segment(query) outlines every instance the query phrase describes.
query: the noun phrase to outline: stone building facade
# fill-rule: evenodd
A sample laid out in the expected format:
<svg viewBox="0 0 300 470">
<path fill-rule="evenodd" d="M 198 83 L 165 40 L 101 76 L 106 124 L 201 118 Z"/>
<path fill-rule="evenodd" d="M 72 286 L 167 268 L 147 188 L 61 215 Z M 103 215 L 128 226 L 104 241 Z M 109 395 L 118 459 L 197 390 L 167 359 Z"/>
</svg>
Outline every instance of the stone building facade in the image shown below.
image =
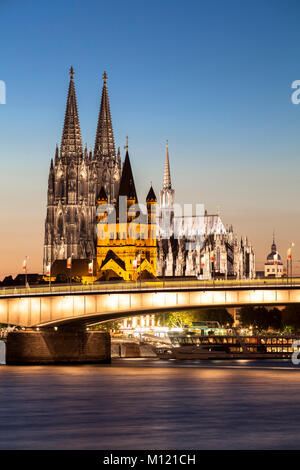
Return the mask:
<svg viewBox="0 0 300 470">
<path fill-rule="evenodd" d="M 62 137 L 60 149 L 56 146 L 55 157 L 51 160 L 48 183 L 47 212 L 45 224 L 44 259 L 44 268 L 56 260 L 66 259 L 71 256 L 76 259 L 96 258 L 96 200 L 101 188 L 104 186 L 109 202 L 115 202 L 118 191 L 121 173 L 121 165 L 120 150 L 116 153 L 115 148 L 107 85 L 107 76 L 104 72 L 102 93 L 94 151 L 88 152 L 87 147 L 83 150 L 75 88 L 73 67 L 70 71 L 70 79 Z"/>
<path fill-rule="evenodd" d="M 164 172 L 163 186 L 160 192 L 160 213 L 158 221 L 157 266 L 157 275 L 165 277 L 173 276 L 182 277 L 195 277 L 207 280 L 215 278 L 225 279 L 229 278 L 242 279 L 253 279 L 255 275 L 255 256 L 252 246 L 246 237 L 239 239 L 231 227 L 225 227 L 219 215 L 208 215 L 206 211 L 203 215 L 189 216 L 177 216 L 174 207 L 174 191 L 171 184 L 169 150 L 167 144 Z"/>
<path fill-rule="evenodd" d="M 152 185 L 146 198 L 146 211 L 142 213 L 142 206 L 139 204 L 129 155 L 127 147 L 118 194 L 118 200 L 115 205 L 114 216 L 111 221 L 107 209 L 108 198 L 103 186 L 98 196 L 97 201 L 98 210 L 97 214 L 98 222 L 97 255 L 98 277 L 103 280 L 107 280 L 119 278 L 129 281 L 136 280 L 140 278 L 155 278 L 157 271 L 156 266 L 157 262 L 156 215 L 156 208 L 157 200 Z M 122 212 L 122 197 L 126 206 Z"/>
</svg>

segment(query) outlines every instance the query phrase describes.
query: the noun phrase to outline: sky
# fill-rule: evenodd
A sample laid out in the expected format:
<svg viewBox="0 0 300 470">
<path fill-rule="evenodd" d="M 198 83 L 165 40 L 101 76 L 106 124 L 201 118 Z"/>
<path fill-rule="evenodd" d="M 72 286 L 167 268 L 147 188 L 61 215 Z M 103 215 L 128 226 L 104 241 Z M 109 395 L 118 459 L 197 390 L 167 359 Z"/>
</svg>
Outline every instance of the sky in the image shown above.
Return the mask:
<svg viewBox="0 0 300 470">
<path fill-rule="evenodd" d="M 6 104 L 0 104 L 0 199 L 1 219 L 0 242 L 0 277 L 20 272 L 25 255 L 29 256 L 28 272 L 41 272 L 47 185 L 50 160 L 54 155 L 56 143 L 60 144 L 65 108 L 70 66 L 75 68 L 75 81 L 83 142 L 93 147 L 99 108 L 103 71 L 107 70 L 110 101 L 116 145 L 121 147 L 124 156 L 125 135 L 129 135 L 129 148 L 139 200 L 143 200 L 152 181 L 157 195 L 162 184 L 165 149 L 165 139 L 169 140 L 171 172 L 176 203 L 204 203 L 209 213 L 216 213 L 219 205 L 223 223 L 232 224 L 239 235 L 247 235 L 256 253 L 257 269 L 261 269 L 265 258 L 269 252 L 274 229 L 279 253 L 285 260 L 287 247 L 294 241 L 294 269 L 300 273 L 300 217 L 298 204 L 300 189 L 300 107 L 291 102 L 292 82 L 300 79 L 300 33 L 299 22 L 300 4 L 298 0 L 216 0 L 211 2 L 199 0 L 130 1 L 70 0 L 48 2 L 0 0 L 1 79 L 6 85 Z"/>
</svg>

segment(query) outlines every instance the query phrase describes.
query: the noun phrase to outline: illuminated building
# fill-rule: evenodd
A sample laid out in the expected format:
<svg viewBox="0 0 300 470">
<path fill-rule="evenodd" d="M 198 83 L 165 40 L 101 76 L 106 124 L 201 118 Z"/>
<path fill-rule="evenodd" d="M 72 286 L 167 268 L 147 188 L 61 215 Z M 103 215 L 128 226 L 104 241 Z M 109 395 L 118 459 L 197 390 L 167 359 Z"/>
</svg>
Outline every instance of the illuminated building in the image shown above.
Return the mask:
<svg viewBox="0 0 300 470">
<path fill-rule="evenodd" d="M 174 210 L 174 191 L 171 182 L 169 151 L 167 143 L 162 190 L 160 192 L 160 213 L 158 223 L 158 250 L 157 275 L 165 277 L 196 277 L 206 280 L 217 278 L 251 279 L 255 277 L 255 257 L 253 248 L 246 237 L 239 239 L 234 232 L 232 226 L 225 227 L 219 215 L 208 215 L 206 211 L 203 215 L 188 216 L 184 215 L 177 216 Z"/>
<path fill-rule="evenodd" d="M 58 260 L 65 260 L 69 257 L 82 260 L 96 258 L 96 232 L 95 228 L 96 212 L 96 199 L 102 186 L 105 189 L 109 202 L 115 202 L 119 186 L 121 171 L 121 165 L 120 150 L 116 153 L 115 148 L 107 87 L 107 76 L 104 72 L 102 94 L 94 150 L 88 153 L 87 147 L 83 150 L 81 133 L 76 99 L 73 67 L 70 71 L 70 79 L 60 151 L 56 145 L 55 158 L 51 160 L 48 183 L 47 214 L 45 224 L 44 259 L 44 272 L 47 265 Z"/>
<path fill-rule="evenodd" d="M 273 237 L 273 242 L 271 246 L 271 252 L 267 257 L 267 259 L 265 263 L 265 277 L 272 277 L 279 278 L 283 276 L 283 264 L 281 260 L 281 257 L 277 251 L 277 249 L 274 238 Z"/>
<path fill-rule="evenodd" d="M 114 140 L 107 85 L 107 76 L 104 72 L 101 101 L 94 150 L 88 153 L 87 147 L 83 150 L 81 133 L 76 99 L 73 68 L 71 68 L 68 95 L 60 150 L 56 146 L 55 159 L 51 160 L 48 183 L 47 213 L 45 224 L 44 259 L 44 273 L 47 266 L 55 264 L 58 270 L 62 270 L 61 262 L 73 257 L 74 275 L 86 271 L 86 266 L 93 259 L 94 274 L 102 279 L 121 278 L 129 281 L 137 279 L 143 272 L 145 276 L 184 277 L 198 277 L 205 279 L 232 277 L 238 279 L 255 278 L 255 259 L 252 246 L 245 237 L 239 240 L 231 227 L 225 227 L 219 215 L 178 216 L 174 212 L 174 190 L 171 183 L 169 152 L 167 144 L 163 183 L 160 193 L 160 204 L 157 222 L 155 218 L 156 198 L 152 186 L 146 199 L 146 212 L 136 207 L 138 203 L 127 146 L 126 155 L 122 171 L 120 149 L 116 153 Z M 105 204 L 111 204 L 116 210 L 115 227 L 112 222 L 105 225 L 104 218 L 95 213 Z M 121 210 L 118 196 L 127 197 L 125 218 L 120 218 Z M 100 224 L 101 236 L 97 230 L 97 224 Z"/>
<path fill-rule="evenodd" d="M 156 244 L 156 206 L 157 200 L 152 185 L 146 199 L 146 212 L 142 213 L 142 209 L 139 205 L 127 147 L 119 189 L 117 201 L 113 218 L 111 222 L 106 210 L 108 199 L 104 188 L 102 187 L 97 199 L 98 212 L 97 243 L 97 255 L 98 277 L 107 280 L 114 278 L 122 278 L 127 281 L 135 280 L 140 277 L 149 278 L 156 278 L 157 249 Z M 122 212 L 121 201 L 125 201 L 126 206 Z"/>
</svg>

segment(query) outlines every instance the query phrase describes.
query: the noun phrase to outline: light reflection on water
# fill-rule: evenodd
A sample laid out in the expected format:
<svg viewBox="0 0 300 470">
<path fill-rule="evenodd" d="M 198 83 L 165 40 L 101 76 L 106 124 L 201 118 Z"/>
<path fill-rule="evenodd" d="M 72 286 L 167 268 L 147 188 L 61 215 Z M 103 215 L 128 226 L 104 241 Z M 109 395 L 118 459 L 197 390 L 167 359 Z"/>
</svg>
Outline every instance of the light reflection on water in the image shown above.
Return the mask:
<svg viewBox="0 0 300 470">
<path fill-rule="evenodd" d="M 110 365 L 88 366 L 66 366 L 0 367 L 0 449 L 144 449 L 227 449 L 295 449 L 300 447 L 299 427 L 300 419 L 300 368 L 292 365 L 290 361 L 240 361 L 186 362 L 143 360 L 121 360 Z"/>
</svg>

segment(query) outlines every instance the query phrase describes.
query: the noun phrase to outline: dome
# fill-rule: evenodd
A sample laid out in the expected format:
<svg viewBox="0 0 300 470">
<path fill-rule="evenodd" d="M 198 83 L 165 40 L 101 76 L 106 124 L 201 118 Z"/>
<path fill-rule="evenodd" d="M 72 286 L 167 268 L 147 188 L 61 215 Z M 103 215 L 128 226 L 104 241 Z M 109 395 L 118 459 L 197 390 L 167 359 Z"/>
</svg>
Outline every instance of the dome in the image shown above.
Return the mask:
<svg viewBox="0 0 300 470">
<path fill-rule="evenodd" d="M 272 251 L 267 257 L 267 260 L 272 260 L 273 262 L 274 258 L 274 257 L 276 254 L 277 253 Z M 278 253 L 277 255 L 277 259 L 280 260 L 281 260 L 281 257 Z"/>
<path fill-rule="evenodd" d="M 278 261 L 281 260 L 281 257 L 277 251 L 277 248 L 275 243 L 273 240 L 273 244 L 271 246 L 271 252 L 267 257 L 267 261 L 274 261 L 274 258 L 277 253 L 277 259 Z"/>
</svg>

